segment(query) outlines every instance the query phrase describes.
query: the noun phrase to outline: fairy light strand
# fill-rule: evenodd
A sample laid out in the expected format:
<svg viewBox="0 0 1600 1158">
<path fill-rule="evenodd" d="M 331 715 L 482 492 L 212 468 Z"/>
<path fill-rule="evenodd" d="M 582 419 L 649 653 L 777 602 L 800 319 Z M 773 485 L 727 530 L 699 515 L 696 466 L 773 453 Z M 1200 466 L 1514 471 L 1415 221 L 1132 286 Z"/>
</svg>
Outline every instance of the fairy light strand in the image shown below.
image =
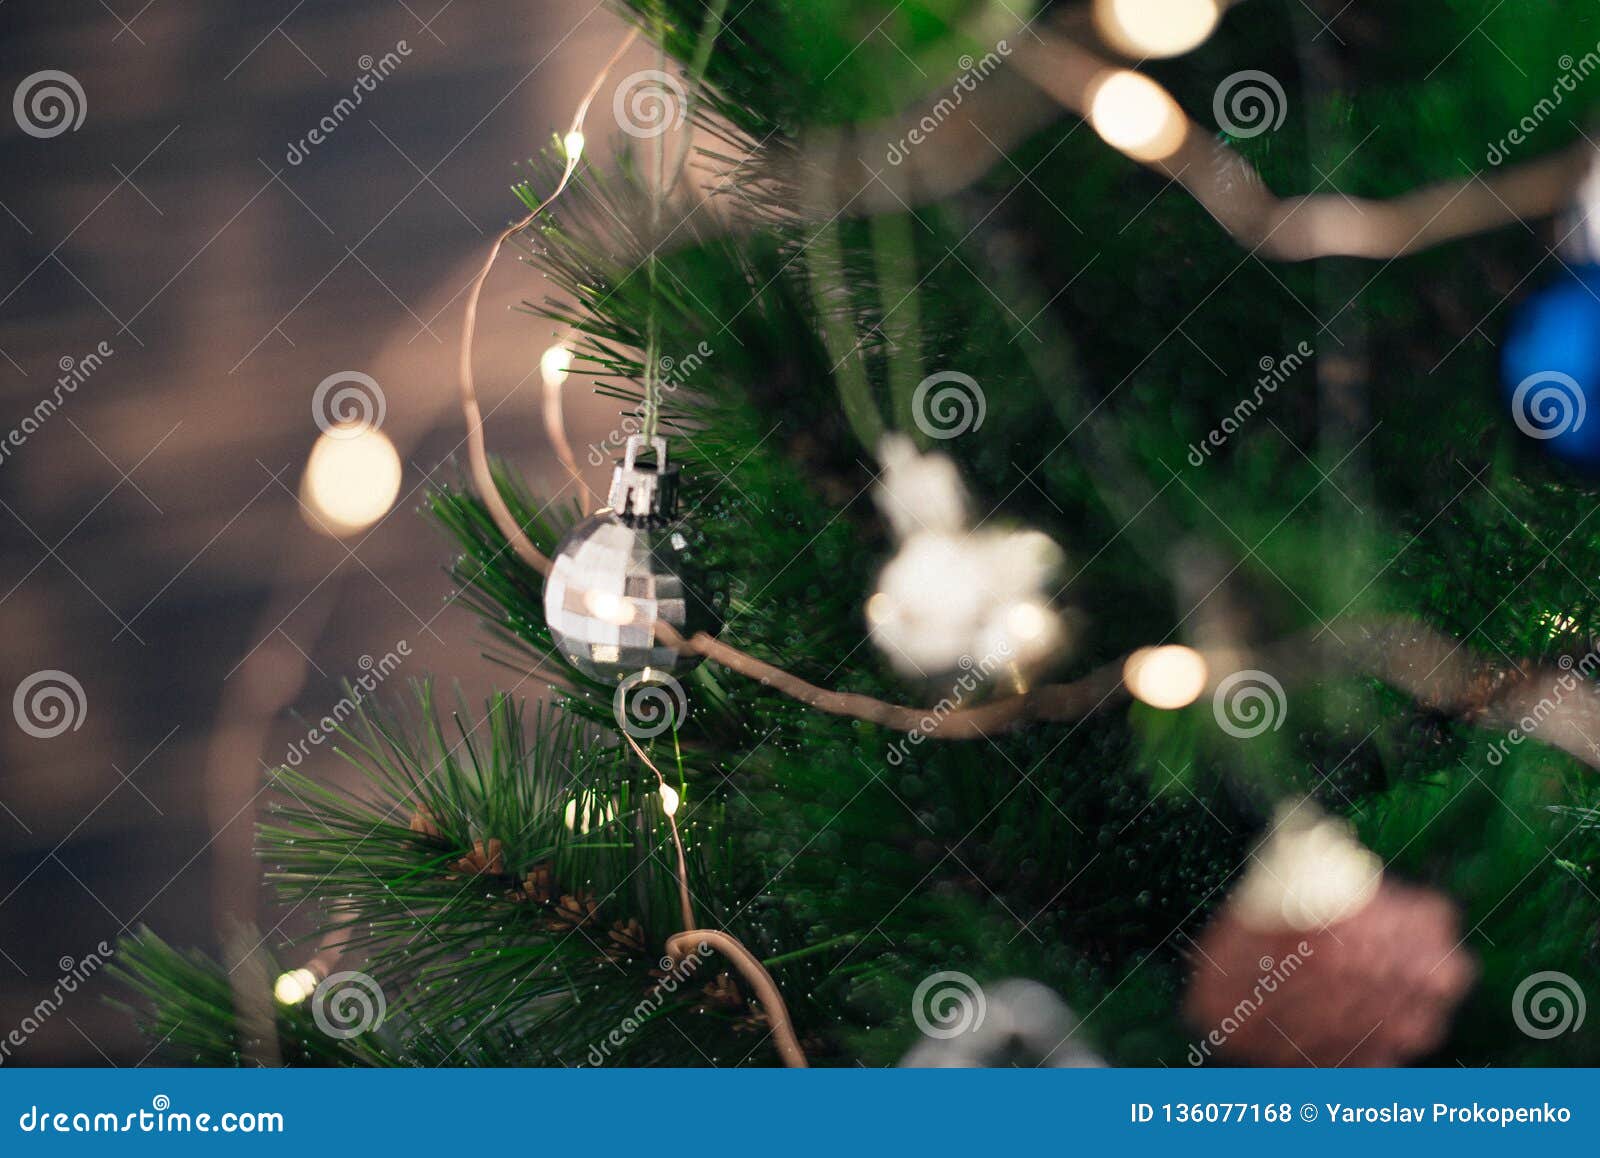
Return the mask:
<svg viewBox="0 0 1600 1158">
<path fill-rule="evenodd" d="M 1210 164 L 1187 173 L 1206 134 L 1194 132 L 1183 117 L 1184 134 L 1169 153 L 1147 147 L 1143 138 L 1160 140 L 1163 134 L 1146 132 L 1125 152 L 1179 181 L 1237 238 L 1278 257 L 1295 260 L 1335 253 L 1389 258 L 1525 216 L 1549 214 L 1563 206 L 1587 160 L 1577 150 L 1490 178 L 1480 195 L 1468 198 L 1469 184 L 1439 186 L 1390 201 L 1355 203 L 1341 197 L 1301 197 L 1285 203 L 1257 186 L 1234 204 L 1224 197 Z M 819 710 L 951 740 L 983 737 L 1030 720 L 1069 720 L 1084 717 L 1129 696 L 1122 662 L 1107 665 L 1072 683 L 1047 686 L 948 714 L 928 729 L 928 711 L 821 688 L 701 632 L 689 640 L 659 619 L 655 635 L 664 645 L 701 656 Z M 587 90 L 562 141 L 565 163 L 555 188 L 530 211 L 497 234 L 467 292 L 459 357 L 459 387 L 474 486 L 496 525 L 518 557 L 541 576 L 549 576 L 551 561 L 533 545 L 501 496 L 489 465 L 483 416 L 476 394 L 472 362 L 478 309 L 484 286 L 504 243 L 527 228 L 565 192 L 583 155 L 585 116 L 608 75 L 640 33 L 636 26 L 626 33 Z M 702 943 L 719 951 L 738 968 L 761 1003 L 786 1065 L 806 1066 L 781 995 L 767 970 L 739 941 L 723 931 L 697 929 L 687 883 L 686 855 L 674 808 L 666 808 L 667 780 L 634 739 L 623 733 L 637 755 L 656 774 L 676 852 L 676 876 L 684 931 L 668 938 L 668 954 L 681 961 Z M 1051 34 L 1039 51 L 1026 46 L 1017 64 L 1025 76 L 1064 107 L 1087 114 L 1092 103 L 1091 86 L 1113 70 L 1063 37 Z M 1394 640 L 1356 655 L 1371 672 L 1426 702 L 1465 714 L 1485 707 L 1464 694 L 1453 695 L 1399 656 L 1406 649 Z M 1394 627 L 1411 641 L 1445 653 L 1432 671 L 1444 668 L 1460 646 L 1405 620 Z M 649 405 L 657 351 L 648 349 L 645 372 L 649 433 L 654 433 L 655 407 Z M 658 343 L 654 305 L 655 248 L 650 252 L 652 297 L 649 347 Z M 1531 692 L 1556 675 L 1524 672 Z M 719 1 L 707 16 L 708 27 L 719 28 L 725 3 Z M 1556 741 L 1589 764 L 1600 766 L 1600 757 Z M 1600 693 L 1584 702 L 1586 715 L 1600 715 Z M 664 169 L 658 159 L 655 216 L 659 211 Z M 1364 223 L 1349 219 L 1370 213 L 1378 220 Z M 1242 170 L 1253 173 L 1247 163 L 1228 150 Z M 295 976 L 297 992 L 308 978 Z M 697 74 L 705 58 L 696 51 Z"/>
<path fill-rule="evenodd" d="M 480 268 L 470 284 L 465 302 L 458 370 L 460 397 L 466 423 L 469 459 L 474 482 L 496 522 L 521 557 L 543 575 L 549 575 L 550 561 L 533 549 L 498 492 L 488 461 L 482 412 L 476 394 L 472 362 L 478 308 L 485 283 L 505 242 L 532 224 L 565 191 L 579 163 L 583 150 L 564 147 L 565 159 L 564 169 L 553 191 L 532 210 L 501 231 L 493 241 Z M 588 110 L 608 75 L 639 34 L 637 26 L 627 32 L 593 80 L 577 108 L 564 142 L 572 142 L 576 133 L 580 139 Z"/>
<path fill-rule="evenodd" d="M 545 351 L 540 360 L 542 387 L 542 410 L 546 434 L 562 466 L 579 489 L 580 508 L 586 516 L 592 508 L 594 492 L 582 475 L 567 433 L 564 415 L 563 392 L 571 373 L 574 354 L 565 337 Z"/>
<path fill-rule="evenodd" d="M 665 776 L 632 735 L 624 730 L 622 735 L 641 761 L 657 777 L 663 812 L 669 825 L 676 852 L 676 878 L 684 930 L 667 940 L 668 955 L 678 962 L 693 954 L 701 943 L 714 948 L 735 965 L 760 1002 L 781 1058 L 790 1068 L 808 1068 L 808 1063 L 795 1035 L 787 1008 L 771 975 L 754 955 L 736 938 L 724 931 L 698 928 L 687 883 L 687 865 L 685 848 L 676 817 L 678 795 L 667 782 Z"/>
<path fill-rule="evenodd" d="M 1110 663 L 1071 683 L 1050 685 L 935 717 L 934 727 L 928 728 L 929 708 L 891 704 L 873 697 L 824 689 L 703 632 L 687 639 L 667 622 L 656 620 L 656 640 L 682 653 L 700 656 L 818 710 L 940 739 L 965 740 L 994 735 L 1031 720 L 1072 721 L 1126 701 L 1130 692 L 1123 680 L 1123 660 Z M 541 576 L 548 576 L 552 563 L 531 542 L 500 494 L 489 467 L 482 418 L 470 370 L 477 304 L 486 275 L 505 240 L 527 225 L 564 190 L 576 162 L 571 156 L 556 190 L 537 209 L 497 237 L 468 295 L 461 355 L 460 393 L 468 435 L 468 454 L 475 485 L 496 526 L 518 557 Z M 1572 160 L 1559 157 L 1497 178 L 1505 187 L 1491 198 L 1505 215 L 1513 212 L 1502 196 L 1529 213 L 1562 200 L 1567 185 L 1557 178 L 1569 170 L 1580 171 Z M 1023 67 L 1025 75 L 1072 107 L 1068 93 L 1078 102 L 1091 79 L 1106 70 L 1097 58 L 1050 32 L 1046 54 L 1061 71 L 1059 86 L 1040 78 L 1037 63 Z M 590 87 L 574 119 L 573 131 L 580 131 L 585 112 L 613 65 L 638 34 L 637 28 L 630 31 Z M 1427 682 L 1403 681 L 1396 683 L 1420 699 L 1428 698 Z M 1413 236 L 1411 249 L 1442 238 Z M 1442 190 L 1426 191 L 1411 196 L 1429 198 L 1447 196 Z M 1575 754 L 1600 767 L 1600 757 Z M 1382 202 L 1392 213 L 1412 212 Z M 1452 217 L 1450 228 L 1461 229 L 1461 221 Z M 1187 149 L 1200 134 L 1190 132 Z M 1372 660 L 1366 667 L 1382 666 L 1381 660 Z M 1163 165 L 1177 164 L 1181 154 Z"/>
<path fill-rule="evenodd" d="M 519 556 L 543 576 L 549 575 L 550 561 L 532 545 L 500 495 L 489 466 L 481 408 L 477 400 L 472 365 L 477 310 L 484 284 L 504 243 L 538 218 L 565 190 L 577 165 L 581 149 L 568 149 L 563 173 L 554 190 L 531 211 L 496 236 L 467 294 L 459 368 L 460 395 L 468 431 L 469 461 L 475 483 L 495 522 Z M 676 849 L 676 878 L 684 930 L 668 940 L 668 953 L 680 961 L 702 943 L 716 949 L 735 965 L 753 990 L 772 1029 L 776 1047 L 786 1066 L 804 1069 L 808 1064 L 795 1036 L 785 1003 L 769 973 L 735 937 L 723 931 L 696 928 L 687 880 L 686 854 L 674 810 L 664 809 Z M 577 110 L 565 140 L 569 142 L 580 132 L 589 107 L 613 67 L 639 35 L 636 27 L 630 29 L 593 80 Z M 669 788 L 664 776 L 630 734 L 622 733 L 642 761 L 656 774 L 661 789 Z"/>
<path fill-rule="evenodd" d="M 1556 154 L 1490 175 L 1431 185 L 1385 200 L 1354 198 L 1338 193 L 1277 198 L 1245 158 L 1186 117 L 1163 87 L 1141 74 L 1119 70 L 1056 30 L 1040 25 L 1036 37 L 1020 42 L 1009 60 L 1027 80 L 1067 110 L 1086 117 L 1112 146 L 1184 187 L 1237 242 L 1256 253 L 1290 262 L 1332 256 L 1391 259 L 1521 220 L 1549 216 L 1568 206 L 1593 152 L 1587 140 Z M 1100 127 L 1103 119 L 1120 128 L 1115 112 L 1154 117 L 1155 93 L 1171 106 L 1173 121 L 1169 128 L 1182 139 L 1163 152 L 1136 135 L 1131 144 Z M 1140 85 L 1120 80 L 1121 109 L 1105 108 L 1097 118 L 1096 99 L 1104 97 L 1110 77 L 1138 76 Z M 1164 140 L 1157 132 L 1149 140 Z"/>
<path fill-rule="evenodd" d="M 939 739 L 972 739 L 991 735 L 1031 720 L 1074 721 L 1129 698 L 1125 660 L 1105 665 L 1073 683 L 1050 685 L 934 718 L 930 729 L 928 710 L 891 704 L 868 696 L 821 688 L 702 632 L 687 639 L 667 622 L 656 620 L 655 638 L 683 654 L 696 654 L 817 709 Z M 1425 189 L 1393 202 L 1369 203 L 1385 220 L 1365 233 L 1365 245 L 1320 250 L 1389 257 L 1528 214 L 1542 215 L 1560 208 L 1588 161 L 1562 155 L 1495 178 L 1499 188 L 1486 190 L 1499 209 L 1476 202 L 1429 230 L 1467 187 Z M 1365 644 L 1335 657 L 1410 694 L 1418 701 L 1461 716 L 1506 715 L 1518 706 L 1508 695 L 1488 704 L 1462 686 L 1485 687 L 1462 676 L 1467 660 L 1452 661 L 1460 646 L 1414 621 L 1394 618 L 1381 631 L 1361 630 Z M 473 478 L 495 524 L 519 558 L 542 576 L 550 574 L 551 562 L 533 545 L 501 496 L 489 468 L 481 408 L 477 401 L 471 365 L 478 303 L 488 275 L 505 241 L 531 224 L 567 187 L 582 150 L 570 145 L 605 77 L 639 33 L 630 29 L 585 94 L 567 136 L 567 162 L 555 190 L 532 211 L 497 235 L 467 295 L 460 359 L 460 390 Z M 701 943 L 719 950 L 741 972 L 766 1014 L 781 1058 L 791 1067 L 807 1066 L 782 997 L 767 970 L 731 933 L 696 928 L 687 883 L 687 862 L 675 809 L 664 809 L 677 854 L 676 875 L 685 930 L 668 939 L 668 954 L 682 961 Z M 1053 36 L 1046 50 L 1069 55 L 1064 77 L 1045 79 L 1036 65 L 1023 64 L 1024 73 L 1063 104 L 1082 112 L 1090 81 L 1106 71 L 1092 55 Z M 1589 692 L 1580 705 L 1558 709 L 1549 741 L 1592 766 L 1600 767 L 1600 753 L 1581 748 L 1567 733 L 1582 731 L 1577 721 L 1600 722 L 1600 692 Z M 1402 245 L 1379 245 L 1408 215 L 1424 212 L 1441 197 L 1446 200 Z M 1290 216 L 1309 205 L 1329 206 L 1333 198 L 1301 197 L 1286 212 L 1270 193 L 1258 195 L 1285 215 L 1256 245 L 1264 249 Z M 1238 238 L 1238 214 L 1222 215 L 1213 204 L 1217 190 L 1194 180 L 1182 182 Z M 1173 156 L 1146 162 L 1182 181 L 1184 154 L 1202 134 L 1189 131 Z M 1522 668 L 1510 674 L 1528 695 L 1567 675 Z M 1318 250 L 1293 231 L 1270 252 L 1293 259 L 1317 256 Z M 1315 637 L 1283 644 L 1284 671 L 1319 644 Z M 1422 680 L 1413 653 L 1419 649 L 1442 656 Z M 665 777 L 633 739 L 623 735 L 666 790 Z"/>
</svg>

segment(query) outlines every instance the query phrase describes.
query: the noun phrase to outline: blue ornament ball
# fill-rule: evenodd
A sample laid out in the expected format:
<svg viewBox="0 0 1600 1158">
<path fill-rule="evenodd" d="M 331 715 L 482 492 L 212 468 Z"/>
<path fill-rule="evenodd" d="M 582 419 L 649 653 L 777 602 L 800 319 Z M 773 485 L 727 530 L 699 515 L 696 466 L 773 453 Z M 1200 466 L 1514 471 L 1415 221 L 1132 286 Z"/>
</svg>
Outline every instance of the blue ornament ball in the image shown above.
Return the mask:
<svg viewBox="0 0 1600 1158">
<path fill-rule="evenodd" d="M 1542 443 L 1550 454 L 1588 470 L 1600 473 L 1600 265 L 1586 263 L 1536 292 L 1515 309 L 1501 354 L 1503 383 L 1513 422 L 1524 436 Z"/>
</svg>

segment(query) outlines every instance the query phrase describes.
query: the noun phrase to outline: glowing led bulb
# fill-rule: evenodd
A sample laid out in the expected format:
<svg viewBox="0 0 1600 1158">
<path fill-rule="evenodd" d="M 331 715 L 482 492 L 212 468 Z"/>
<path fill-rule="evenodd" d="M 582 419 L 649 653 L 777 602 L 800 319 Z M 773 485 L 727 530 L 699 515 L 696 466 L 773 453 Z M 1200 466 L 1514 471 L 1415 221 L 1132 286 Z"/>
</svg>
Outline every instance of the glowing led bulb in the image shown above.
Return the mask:
<svg viewBox="0 0 1600 1158">
<path fill-rule="evenodd" d="M 1207 665 L 1200 653 L 1189 647 L 1178 645 L 1139 649 L 1130 655 L 1124 665 L 1123 679 L 1131 694 L 1151 706 L 1164 709 L 1182 708 L 1194 702 L 1204 689 L 1208 676 Z"/>
<path fill-rule="evenodd" d="M 318 976 L 308 968 L 299 968 L 279 974 L 274 986 L 274 996 L 279 1003 L 290 1006 L 297 1005 L 304 1001 L 314 992 L 318 982 Z"/>
<path fill-rule="evenodd" d="M 559 385 L 567 376 L 573 361 L 573 352 L 565 346 L 557 344 L 545 350 L 540 359 L 541 375 L 546 385 Z"/>
<path fill-rule="evenodd" d="M 678 792 L 669 785 L 663 784 L 660 788 L 660 794 L 664 813 L 669 817 L 675 816 L 680 806 L 680 797 Z"/>
<path fill-rule="evenodd" d="M 1032 602 L 1020 602 L 1011 607 L 1006 614 L 1006 627 L 1015 638 L 1025 642 L 1037 640 L 1046 635 L 1052 628 L 1052 617 L 1048 610 L 1039 604 Z"/>
<path fill-rule="evenodd" d="M 563 139 L 563 148 L 566 155 L 570 160 L 575 162 L 581 157 L 585 143 L 585 137 L 581 131 L 573 130 L 565 135 Z"/>
<path fill-rule="evenodd" d="M 344 537 L 364 530 L 387 514 L 398 496 L 402 480 L 402 464 L 393 443 L 379 430 L 368 428 L 352 434 L 351 428 L 338 427 L 320 436 L 310 452 L 302 484 L 302 500 L 309 509 L 307 517 L 313 527 L 334 537 Z"/>
<path fill-rule="evenodd" d="M 1187 121 L 1173 98 L 1160 85 L 1140 74 L 1126 69 L 1104 74 L 1091 83 L 1089 90 L 1089 119 L 1093 128 L 1108 144 L 1141 161 L 1156 161 L 1171 156 L 1182 144 L 1187 134 Z"/>
<path fill-rule="evenodd" d="M 1108 43 L 1126 55 L 1143 58 L 1167 57 L 1190 51 L 1208 38 L 1220 18 L 1221 6 L 1217 0 L 1096 0 L 1094 11 L 1097 27 Z"/>
</svg>

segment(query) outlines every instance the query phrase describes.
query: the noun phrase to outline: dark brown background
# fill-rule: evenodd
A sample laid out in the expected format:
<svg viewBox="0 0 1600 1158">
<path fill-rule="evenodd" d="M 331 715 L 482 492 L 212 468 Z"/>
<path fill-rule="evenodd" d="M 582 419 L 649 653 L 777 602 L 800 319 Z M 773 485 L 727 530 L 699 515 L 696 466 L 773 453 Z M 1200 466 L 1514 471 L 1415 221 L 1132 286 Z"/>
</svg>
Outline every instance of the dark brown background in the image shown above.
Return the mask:
<svg viewBox="0 0 1600 1158">
<path fill-rule="evenodd" d="M 287 746 L 340 697 L 339 684 L 405 640 L 413 651 L 386 689 L 430 671 L 477 693 L 504 679 L 479 657 L 481 634 L 466 612 L 445 608 L 447 544 L 412 512 L 429 473 L 448 467 L 462 436 L 452 370 L 463 288 L 491 233 L 515 214 L 513 164 L 547 145 L 622 29 L 615 17 L 585 0 L 213 0 L 12 0 L 0 6 L 5 106 L 0 125 L 0 434 L 13 428 L 54 388 L 58 362 L 108 342 L 116 352 L 0 469 L 0 655 L 0 1014 L 2 1038 L 55 986 L 60 964 L 145 923 L 172 942 L 220 953 L 219 918 L 258 920 L 273 946 L 304 925 L 299 913 L 279 930 L 249 848 L 265 763 L 282 761 Z M 308 529 L 294 496 L 314 436 L 310 396 L 323 377 L 345 369 L 372 374 L 387 397 L 386 429 L 407 463 L 401 501 L 376 529 L 339 544 Z M 478 366 L 494 444 L 552 493 L 563 481 L 540 436 L 537 360 L 551 333 L 504 307 L 541 291 L 536 274 L 507 258 L 489 285 Z M 7 1064 L 138 1064 L 150 1054 L 100 979 L 71 997 Z M 87 116 L 79 130 L 43 141 L 20 133 L 9 100 L 22 79 L 44 68 L 70 72 L 85 89 Z M 79 729 L 45 741 L 18 729 L 8 704 L 19 682 L 42 668 L 69 671 L 84 687 L 88 709 Z M 306 161 L 290 166 L 285 151 L 351 90 L 365 53 L 379 58 L 404 39 L 412 53 Z M 569 424 L 579 446 L 601 437 L 616 420 L 577 383 Z M 606 90 L 589 125 L 590 155 L 606 156 L 617 135 Z"/>
</svg>

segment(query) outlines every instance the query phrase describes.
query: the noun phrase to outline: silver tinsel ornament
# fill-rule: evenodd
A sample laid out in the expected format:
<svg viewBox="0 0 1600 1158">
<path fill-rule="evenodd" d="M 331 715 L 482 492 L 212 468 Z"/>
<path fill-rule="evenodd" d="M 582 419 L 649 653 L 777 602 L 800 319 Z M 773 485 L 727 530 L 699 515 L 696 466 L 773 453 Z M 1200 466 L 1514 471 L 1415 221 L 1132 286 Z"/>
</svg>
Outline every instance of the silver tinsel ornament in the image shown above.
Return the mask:
<svg viewBox="0 0 1600 1158">
<path fill-rule="evenodd" d="M 695 576 L 691 535 L 674 524 L 679 470 L 667 462 L 665 439 L 657 437 L 648 444 L 655 457 L 654 463 L 637 461 L 647 442 L 641 434 L 629 437 L 623 460 L 614 469 L 607 507 L 577 523 L 558 545 L 544 591 L 545 617 L 557 647 L 574 667 L 595 679 L 614 684 L 641 670 L 670 673 L 692 667 L 701 657 L 682 658 L 675 650 L 656 644 L 653 630 L 659 618 L 686 635 L 720 628 L 718 611 L 692 583 Z"/>
</svg>

